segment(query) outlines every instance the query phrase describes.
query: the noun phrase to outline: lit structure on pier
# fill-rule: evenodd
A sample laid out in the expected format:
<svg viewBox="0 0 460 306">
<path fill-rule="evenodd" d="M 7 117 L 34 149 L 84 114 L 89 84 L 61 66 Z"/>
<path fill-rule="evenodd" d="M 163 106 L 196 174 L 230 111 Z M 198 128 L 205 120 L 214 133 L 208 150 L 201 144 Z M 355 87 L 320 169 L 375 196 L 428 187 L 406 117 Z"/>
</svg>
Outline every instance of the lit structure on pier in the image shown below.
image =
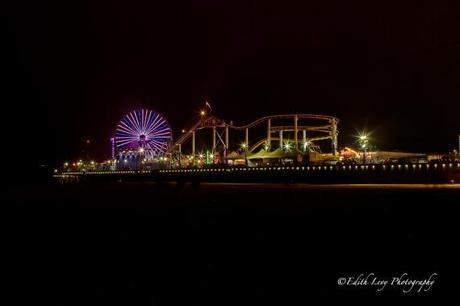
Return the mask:
<svg viewBox="0 0 460 306">
<path fill-rule="evenodd" d="M 146 109 L 137 109 L 125 115 L 118 124 L 112 142 L 113 146 L 112 159 L 116 159 L 120 163 L 126 164 L 135 162 L 136 164 L 149 161 L 166 153 L 172 139 L 172 130 L 167 120 L 160 114 L 154 111 Z"/>
<path fill-rule="evenodd" d="M 297 114 L 275 115 L 263 117 L 243 126 L 235 126 L 232 121 L 225 121 L 213 115 L 208 101 L 206 107 L 199 112 L 199 118 L 191 128 L 182 130 L 182 134 L 168 150 L 174 160 L 174 165 L 179 167 L 188 166 L 199 166 L 200 159 L 196 149 L 196 138 L 201 129 L 212 129 L 212 138 L 209 143 L 211 154 L 215 159 L 213 163 L 242 164 L 248 165 L 249 161 L 253 165 L 270 163 L 270 160 L 276 164 L 281 160 L 290 160 L 294 163 L 304 163 L 315 158 L 322 159 L 325 154 L 321 154 L 317 142 L 327 140 L 331 142 L 329 158 L 338 158 L 337 129 L 339 119 L 332 116 L 313 114 Z M 230 145 L 230 132 L 237 134 L 242 133 L 241 141 Z M 183 151 L 184 145 L 187 141 L 191 141 L 191 152 L 186 155 Z M 265 131 L 261 136 L 260 132 L 261 126 Z"/>
</svg>

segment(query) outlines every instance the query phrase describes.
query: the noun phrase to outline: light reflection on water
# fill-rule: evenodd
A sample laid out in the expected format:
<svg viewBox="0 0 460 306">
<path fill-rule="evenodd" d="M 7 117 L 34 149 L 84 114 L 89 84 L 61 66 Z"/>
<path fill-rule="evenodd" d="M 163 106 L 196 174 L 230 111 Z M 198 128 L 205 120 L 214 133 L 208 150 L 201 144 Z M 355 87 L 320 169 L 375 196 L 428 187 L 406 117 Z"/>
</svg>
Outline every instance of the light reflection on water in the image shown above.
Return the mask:
<svg viewBox="0 0 460 306">
<path fill-rule="evenodd" d="M 291 183 L 281 184 L 283 183 L 222 183 L 201 183 L 198 185 L 202 187 L 219 188 L 244 188 L 271 189 L 279 189 L 283 188 L 294 189 L 390 189 L 449 189 L 460 189 L 460 184 L 313 184 Z M 169 183 L 174 185 L 177 183 Z"/>
</svg>

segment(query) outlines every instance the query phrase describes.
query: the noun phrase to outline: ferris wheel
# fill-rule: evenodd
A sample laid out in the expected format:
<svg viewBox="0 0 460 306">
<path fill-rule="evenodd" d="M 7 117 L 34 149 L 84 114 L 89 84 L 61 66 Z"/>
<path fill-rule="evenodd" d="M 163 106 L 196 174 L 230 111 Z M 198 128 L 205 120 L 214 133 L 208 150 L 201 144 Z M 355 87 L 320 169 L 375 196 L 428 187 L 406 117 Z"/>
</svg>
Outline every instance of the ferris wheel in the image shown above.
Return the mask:
<svg viewBox="0 0 460 306">
<path fill-rule="evenodd" d="M 117 126 L 114 137 L 115 144 L 118 151 L 129 150 L 137 150 L 144 158 L 148 160 L 165 153 L 172 138 L 172 130 L 167 120 L 160 114 L 154 111 L 146 109 L 137 109 L 129 113 L 122 117 Z"/>
</svg>

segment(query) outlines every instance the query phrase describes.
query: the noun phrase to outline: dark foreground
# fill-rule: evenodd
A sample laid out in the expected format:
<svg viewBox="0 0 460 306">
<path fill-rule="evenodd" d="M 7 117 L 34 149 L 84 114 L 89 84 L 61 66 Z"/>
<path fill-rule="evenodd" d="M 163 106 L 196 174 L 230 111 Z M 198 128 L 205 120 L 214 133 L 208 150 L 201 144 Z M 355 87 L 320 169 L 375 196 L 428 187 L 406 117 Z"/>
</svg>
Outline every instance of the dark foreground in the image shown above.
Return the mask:
<svg viewBox="0 0 460 306">
<path fill-rule="evenodd" d="M 10 193 L 6 208 L 7 240 L 6 244 L 9 284 L 17 305 L 194 305 L 253 304 L 304 305 L 315 296 L 343 296 L 382 295 L 397 296 L 408 295 L 436 297 L 455 293 L 456 281 L 458 206 L 460 202 L 460 186 L 445 186 L 440 189 L 422 185 L 408 186 L 328 186 L 251 184 L 247 185 L 219 184 L 185 185 L 145 183 L 51 184 L 17 188 Z M 380 292 L 370 286 L 338 286 L 338 278 L 373 273 L 381 278 L 399 276 L 405 272 L 414 279 L 424 279 L 437 272 L 436 282 L 429 291 L 403 293 L 401 287 L 387 287 Z"/>
</svg>

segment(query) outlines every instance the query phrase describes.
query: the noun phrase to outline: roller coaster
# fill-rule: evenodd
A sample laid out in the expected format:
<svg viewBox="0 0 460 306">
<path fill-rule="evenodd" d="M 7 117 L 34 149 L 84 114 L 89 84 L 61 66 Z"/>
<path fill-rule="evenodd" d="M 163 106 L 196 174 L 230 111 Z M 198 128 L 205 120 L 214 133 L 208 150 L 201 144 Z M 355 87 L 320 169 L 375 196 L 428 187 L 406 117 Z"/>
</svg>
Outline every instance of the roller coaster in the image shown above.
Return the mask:
<svg viewBox="0 0 460 306">
<path fill-rule="evenodd" d="M 208 129 L 212 130 L 212 139 L 209 141 L 213 158 L 218 154 L 223 156 L 223 163 L 229 158 L 231 150 L 243 150 L 246 157 L 251 155 L 255 157 L 254 151 L 279 152 L 278 156 L 299 154 L 304 155 L 314 152 L 320 152 L 321 148 L 315 143 L 325 140 L 330 140 L 332 157 L 337 155 L 338 118 L 331 116 L 315 114 L 289 114 L 265 116 L 245 125 L 240 126 L 234 125 L 232 121 L 228 122 L 215 116 L 209 111 L 201 111 L 199 119 L 188 130 L 184 130 L 181 136 L 169 147 L 168 152 L 173 160 L 177 160 L 179 166 L 183 165 L 184 155 L 188 157 L 188 161 L 195 167 L 197 162 L 196 137 L 200 130 Z M 230 133 L 242 133 L 244 130 L 244 142 L 236 144 L 230 142 Z M 253 135 L 252 130 L 264 125 L 266 130 L 262 137 L 258 136 L 249 137 Z M 187 154 L 183 152 L 184 144 L 191 140 L 191 152 Z"/>
</svg>

